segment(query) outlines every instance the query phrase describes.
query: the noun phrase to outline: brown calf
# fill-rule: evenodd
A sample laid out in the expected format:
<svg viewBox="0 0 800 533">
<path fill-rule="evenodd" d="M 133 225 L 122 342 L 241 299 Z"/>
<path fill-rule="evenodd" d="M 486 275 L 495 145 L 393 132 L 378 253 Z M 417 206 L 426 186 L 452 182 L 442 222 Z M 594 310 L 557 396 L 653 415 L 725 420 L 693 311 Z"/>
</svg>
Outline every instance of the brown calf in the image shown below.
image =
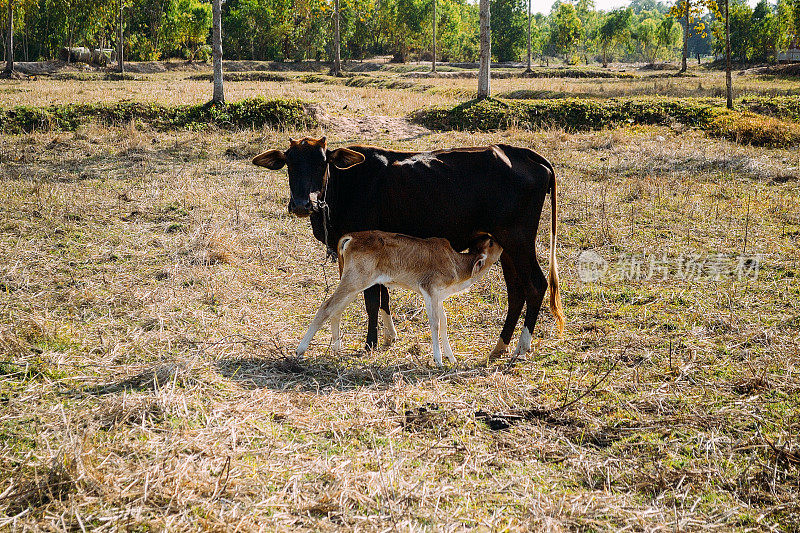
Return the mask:
<svg viewBox="0 0 800 533">
<path fill-rule="evenodd" d="M 359 293 L 376 284 L 402 287 L 420 294 L 424 299 L 430 326 L 433 356 L 437 366 L 442 366 L 440 347 L 440 334 L 444 353 L 451 363 L 455 364 L 447 333 L 447 318 L 442 305 L 443 300 L 454 294 L 467 290 L 473 283 L 485 274 L 501 255 L 502 249 L 490 235 L 483 236 L 465 253 L 457 253 L 446 239 L 438 238 L 423 239 L 400 234 L 377 231 L 367 231 L 345 234 L 338 243 L 338 257 L 341 281 L 334 293 L 318 310 L 296 352 L 299 357 L 307 350 L 314 335 L 327 319 L 331 320 L 333 351 L 338 352 L 341 348 L 339 325 L 342 312 Z"/>
</svg>

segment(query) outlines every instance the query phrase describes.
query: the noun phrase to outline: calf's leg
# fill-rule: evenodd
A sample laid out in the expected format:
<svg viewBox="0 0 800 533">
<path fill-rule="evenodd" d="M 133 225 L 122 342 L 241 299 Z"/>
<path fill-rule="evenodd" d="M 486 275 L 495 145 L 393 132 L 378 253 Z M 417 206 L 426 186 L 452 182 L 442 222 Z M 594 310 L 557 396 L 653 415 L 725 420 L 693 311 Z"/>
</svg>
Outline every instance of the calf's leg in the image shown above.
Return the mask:
<svg viewBox="0 0 800 533">
<path fill-rule="evenodd" d="M 422 295 L 425 303 L 426 313 L 428 317 L 431 334 L 431 342 L 434 361 L 438 367 L 443 367 L 440 350 L 439 333 L 439 328 L 440 320 L 438 314 L 438 305 L 433 302 L 431 295 L 423 291 Z"/>
<path fill-rule="evenodd" d="M 317 312 L 306 333 L 296 350 L 296 355 L 301 356 L 306 352 L 314 335 L 330 317 L 335 317 L 335 322 L 332 320 L 332 328 L 334 347 L 339 337 L 339 320 L 342 313 L 349 303 L 357 297 L 358 293 L 365 289 L 362 283 L 345 274 L 336 290 L 322 305 Z"/>
<path fill-rule="evenodd" d="M 457 361 L 454 356 L 449 341 L 447 321 L 447 316 L 443 306 L 443 302 L 440 298 L 438 302 L 438 308 L 440 323 L 440 334 L 443 351 L 451 364 L 455 365 Z"/>
<path fill-rule="evenodd" d="M 389 305 L 389 295 L 387 287 L 383 285 L 380 285 L 380 313 L 383 329 L 383 346 L 388 347 L 397 339 L 397 332 L 393 322 Z"/>
</svg>

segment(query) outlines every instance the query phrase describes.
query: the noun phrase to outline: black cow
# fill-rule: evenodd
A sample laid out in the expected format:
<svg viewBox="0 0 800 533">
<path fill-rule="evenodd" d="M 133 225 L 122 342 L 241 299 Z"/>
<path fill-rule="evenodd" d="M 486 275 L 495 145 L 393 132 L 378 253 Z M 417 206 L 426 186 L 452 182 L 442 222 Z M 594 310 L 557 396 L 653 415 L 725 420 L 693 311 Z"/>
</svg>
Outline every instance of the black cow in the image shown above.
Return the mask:
<svg viewBox="0 0 800 533">
<path fill-rule="evenodd" d="M 563 332 L 564 318 L 561 305 L 556 257 L 556 179 L 551 163 L 532 150 L 505 145 L 421 152 L 402 152 L 367 146 L 354 146 L 327 151 L 326 138 L 291 140 L 288 151 L 271 150 L 254 157 L 253 164 L 276 170 L 287 164 L 291 196 L 288 205 L 289 212 L 299 216 L 310 216 L 315 237 L 334 251 L 339 239 L 347 232 L 374 230 L 402 233 L 424 238 L 444 237 L 458 250 L 466 249 L 477 236 L 490 232 L 504 249 L 501 262 L 508 292 L 508 308 L 506 320 L 493 354 L 498 355 L 506 351 L 524 304 L 527 310 L 517 350 L 518 355 L 530 351 L 531 337 L 548 283 L 537 261 L 535 247 L 538 226 L 546 195 L 551 194 L 550 267 L 549 271 L 550 307 L 556 319 L 559 332 Z M 376 285 L 363 292 L 368 314 L 367 349 L 377 345 L 377 319 L 379 307 L 389 314 L 389 297 L 385 287 Z"/>
</svg>

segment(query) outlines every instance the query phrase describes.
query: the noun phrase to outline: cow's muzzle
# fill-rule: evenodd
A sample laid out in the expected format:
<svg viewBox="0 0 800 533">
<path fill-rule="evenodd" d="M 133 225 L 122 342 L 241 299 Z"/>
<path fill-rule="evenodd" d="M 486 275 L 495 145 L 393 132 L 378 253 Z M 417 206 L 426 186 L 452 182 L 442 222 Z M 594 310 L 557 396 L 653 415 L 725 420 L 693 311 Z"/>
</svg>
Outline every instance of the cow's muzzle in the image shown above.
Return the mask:
<svg viewBox="0 0 800 533">
<path fill-rule="evenodd" d="M 291 199 L 288 204 L 288 211 L 293 214 L 297 216 L 302 217 L 309 216 L 313 208 L 311 200 L 309 199 L 302 203 L 298 203 Z"/>
</svg>

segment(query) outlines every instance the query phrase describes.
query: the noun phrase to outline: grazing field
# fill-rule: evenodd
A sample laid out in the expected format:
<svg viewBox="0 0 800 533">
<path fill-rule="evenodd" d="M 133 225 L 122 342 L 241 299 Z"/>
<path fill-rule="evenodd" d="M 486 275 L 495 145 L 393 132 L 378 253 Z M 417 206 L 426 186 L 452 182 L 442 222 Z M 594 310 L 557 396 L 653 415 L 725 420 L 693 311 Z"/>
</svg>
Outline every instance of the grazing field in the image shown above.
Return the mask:
<svg viewBox="0 0 800 533">
<path fill-rule="evenodd" d="M 42 131 L 0 138 L 0 529 L 25 530 L 333 530 L 721 530 L 799 530 L 800 502 L 800 149 L 759 148 L 716 138 L 680 122 L 578 132 L 555 128 L 433 132 L 406 118 L 426 106 L 454 106 L 471 98 L 474 79 L 410 77 L 388 68 L 361 77 L 414 82 L 405 89 L 350 85 L 318 73 L 275 71 L 276 81 L 228 81 L 228 101 L 256 96 L 298 98 L 308 103 L 317 126 L 249 129 L 210 127 L 202 131 L 153 129 L 135 120 L 115 125 L 82 124 L 74 131 Z M 289 216 L 287 173 L 256 168 L 249 160 L 265 148 L 288 147 L 288 137 L 324 134 L 332 146 L 360 142 L 413 151 L 503 142 L 533 148 L 553 162 L 559 181 L 559 261 L 567 332 L 559 339 L 550 312 L 542 308 L 530 355 L 486 360 L 505 318 L 505 285 L 498 265 L 470 291 L 445 302 L 458 367 L 435 368 L 430 355 L 428 327 L 421 298 L 395 289 L 392 305 L 400 338 L 389 350 L 363 352 L 366 318 L 359 301 L 343 317 L 345 356 L 328 353 L 329 328 L 320 331 L 304 360 L 290 357 L 317 307 L 335 285 L 337 274 L 305 220 Z M 212 85 L 191 71 L 172 70 L 123 80 L 39 79 L 0 82 L 0 107 L 126 101 L 197 105 L 209 99 Z M 506 78 L 494 81 L 495 92 L 542 91 L 584 97 L 661 95 L 718 97 L 721 76 L 698 69 L 691 77 L 639 78 Z M 748 97 L 797 94 L 800 83 L 746 73 L 736 78 Z M 546 267 L 549 219 L 540 226 L 540 258 Z"/>
</svg>

